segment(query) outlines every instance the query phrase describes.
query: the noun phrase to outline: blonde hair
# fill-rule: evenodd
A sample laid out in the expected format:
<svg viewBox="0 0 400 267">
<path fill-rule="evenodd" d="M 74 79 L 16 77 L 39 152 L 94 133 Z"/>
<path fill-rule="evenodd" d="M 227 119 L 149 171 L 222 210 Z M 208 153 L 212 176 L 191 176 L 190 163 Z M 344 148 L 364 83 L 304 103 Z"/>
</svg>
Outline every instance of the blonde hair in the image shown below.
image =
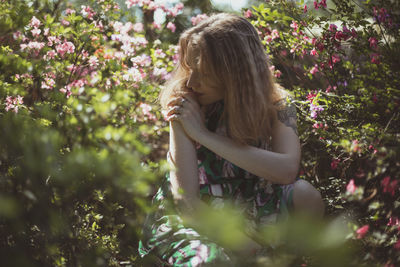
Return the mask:
<svg viewBox="0 0 400 267">
<path fill-rule="evenodd" d="M 160 95 L 160 103 L 164 109 L 171 98 L 182 95 L 188 92 L 186 84 L 190 74 L 190 69 L 186 61 L 187 50 L 190 45 L 200 49 L 200 70 L 207 68 L 217 81 L 224 95 L 224 109 L 221 119 L 225 124 L 228 136 L 239 143 L 254 145 L 263 140 L 269 142 L 271 135 L 272 122 L 277 117 L 273 103 L 279 99 L 280 94 L 276 87 L 265 52 L 256 30 L 246 19 L 236 15 L 225 13 L 220 13 L 211 16 L 195 26 L 187 30 L 180 36 L 179 45 L 179 55 L 180 61 L 171 78 L 166 84 Z"/>
</svg>

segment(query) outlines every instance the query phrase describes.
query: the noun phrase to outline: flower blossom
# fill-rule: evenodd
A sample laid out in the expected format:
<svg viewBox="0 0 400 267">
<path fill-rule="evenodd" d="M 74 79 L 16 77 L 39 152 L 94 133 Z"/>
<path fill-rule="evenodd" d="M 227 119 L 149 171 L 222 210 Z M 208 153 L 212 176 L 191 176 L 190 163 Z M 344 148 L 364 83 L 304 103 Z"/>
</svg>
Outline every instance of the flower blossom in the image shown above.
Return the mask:
<svg viewBox="0 0 400 267">
<path fill-rule="evenodd" d="M 318 53 L 314 47 L 310 52 L 310 55 L 314 56 L 318 56 Z"/>
<path fill-rule="evenodd" d="M 122 75 L 123 80 L 128 81 L 141 82 L 143 79 L 142 73 L 136 68 L 134 67 L 130 68 L 129 68 L 123 76 Z"/>
<path fill-rule="evenodd" d="M 157 49 L 154 51 L 154 55 L 158 58 L 165 58 L 166 54 L 164 53 L 162 49 Z"/>
<path fill-rule="evenodd" d="M 292 27 L 294 31 L 297 31 L 298 29 L 298 25 L 296 21 L 292 21 L 292 23 L 290 25 L 291 29 Z"/>
<path fill-rule="evenodd" d="M 39 52 L 45 45 L 45 43 L 41 42 L 32 41 L 27 44 L 21 44 L 20 46 L 22 51 L 24 51 L 27 47 L 30 50 L 35 50 L 33 51 Z"/>
<path fill-rule="evenodd" d="M 248 10 L 244 12 L 244 17 L 246 18 L 250 18 L 252 16 L 252 12 L 249 8 Z"/>
<path fill-rule="evenodd" d="M 191 18 L 191 21 L 193 26 L 197 25 L 201 21 L 209 17 L 207 16 L 209 15 L 203 14 L 199 14 L 196 16 Z"/>
<path fill-rule="evenodd" d="M 340 164 L 340 159 L 333 159 L 331 162 L 330 166 L 332 170 L 336 170 L 338 166 L 339 162 Z"/>
<path fill-rule="evenodd" d="M 312 103 L 310 103 L 310 117 L 314 119 L 317 118 L 318 114 L 322 111 L 325 109 L 317 104 L 318 105 L 316 105 Z"/>
<path fill-rule="evenodd" d="M 142 112 L 145 117 L 146 118 L 150 120 L 156 121 L 157 119 L 155 115 L 150 112 L 152 109 L 152 107 L 148 104 L 144 103 L 140 103 L 139 107 L 140 107 Z"/>
<path fill-rule="evenodd" d="M 34 16 L 33 16 L 29 24 L 30 27 L 34 28 L 38 28 L 41 24 L 40 20 L 39 20 Z"/>
<path fill-rule="evenodd" d="M 370 47 L 374 49 L 378 48 L 377 47 L 378 41 L 375 37 L 371 37 L 368 39 Z"/>
<path fill-rule="evenodd" d="M 396 191 L 398 187 L 398 181 L 396 180 L 392 180 L 391 182 L 391 178 L 390 176 L 386 176 L 381 182 L 381 186 L 383 187 L 383 192 L 386 193 L 390 194 L 390 195 L 394 196 Z"/>
<path fill-rule="evenodd" d="M 357 235 L 357 239 L 361 239 L 362 238 L 366 235 L 369 230 L 369 225 L 365 225 L 356 230 Z"/>
<path fill-rule="evenodd" d="M 165 27 L 167 28 L 173 32 L 175 32 L 176 28 L 175 24 L 171 22 L 168 22 L 167 26 Z"/>
<path fill-rule="evenodd" d="M 88 64 L 89 62 L 89 65 L 94 67 L 98 66 L 99 62 L 97 57 L 95 56 L 91 56 L 89 59 Z"/>
<path fill-rule="evenodd" d="M 387 222 L 387 226 L 396 226 L 400 225 L 400 223 L 399 218 L 392 216 L 389 218 L 388 224 Z"/>
<path fill-rule="evenodd" d="M 59 90 L 60 92 L 65 94 L 68 99 L 70 97 L 72 93 L 71 90 L 71 85 L 68 85 L 64 87 Z"/>
<path fill-rule="evenodd" d="M 62 57 L 67 53 L 74 53 L 75 47 L 73 43 L 68 41 L 64 41 L 64 42 L 57 45 L 56 48 L 57 53 Z"/>
<path fill-rule="evenodd" d="M 39 36 L 41 32 L 41 30 L 37 28 L 35 28 L 31 30 L 32 36 L 35 37 Z"/>
<path fill-rule="evenodd" d="M 318 64 L 316 64 L 311 68 L 310 73 L 313 75 L 318 72 Z"/>
<path fill-rule="evenodd" d="M 131 58 L 131 61 L 134 65 L 144 67 L 150 66 L 151 62 L 151 57 L 145 54 L 142 54 L 142 55 Z"/>
<path fill-rule="evenodd" d="M 68 8 L 65 10 L 66 15 L 76 14 L 75 13 L 77 12 L 75 10 Z"/>
<path fill-rule="evenodd" d="M 371 63 L 375 64 L 379 64 L 380 62 L 380 55 L 377 53 L 372 53 L 370 57 L 371 57 Z"/>
<path fill-rule="evenodd" d="M 356 189 L 357 189 L 357 188 L 354 183 L 354 179 L 351 179 L 347 185 L 346 187 L 346 191 L 351 194 L 354 194 Z"/>
<path fill-rule="evenodd" d="M 153 22 L 152 25 L 154 29 L 161 29 L 161 25 L 155 22 Z"/>
<path fill-rule="evenodd" d="M 96 13 L 92 10 L 90 6 L 88 6 L 82 5 L 81 8 L 81 12 L 83 16 L 83 17 L 87 17 L 88 19 L 92 19 L 93 17 Z"/>
<path fill-rule="evenodd" d="M 7 96 L 6 99 L 6 105 L 5 110 L 7 111 L 11 110 L 16 113 L 18 113 L 19 108 L 23 103 L 23 97 L 19 95 L 18 95 L 14 97 L 10 96 Z"/>
</svg>

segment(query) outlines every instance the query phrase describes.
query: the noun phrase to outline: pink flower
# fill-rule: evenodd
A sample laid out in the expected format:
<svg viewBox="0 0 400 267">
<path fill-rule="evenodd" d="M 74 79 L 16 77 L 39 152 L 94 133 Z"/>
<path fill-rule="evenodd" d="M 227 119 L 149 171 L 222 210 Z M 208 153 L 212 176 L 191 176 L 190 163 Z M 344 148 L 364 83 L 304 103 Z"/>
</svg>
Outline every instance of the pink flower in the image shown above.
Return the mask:
<svg viewBox="0 0 400 267">
<path fill-rule="evenodd" d="M 338 27 L 334 24 L 330 24 L 329 29 L 329 31 L 334 32 L 336 32 L 337 28 Z"/>
<path fill-rule="evenodd" d="M 316 105 L 312 103 L 310 103 L 310 117 L 314 119 L 317 118 L 318 114 L 322 111 L 325 109 L 317 104 Z"/>
<path fill-rule="evenodd" d="M 387 222 L 387 226 L 396 226 L 400 224 L 399 219 L 396 217 L 391 216 L 388 223 Z"/>
<path fill-rule="evenodd" d="M 40 35 L 41 31 L 40 29 L 36 28 L 35 28 L 31 30 L 32 36 L 36 37 Z"/>
<path fill-rule="evenodd" d="M 378 53 L 374 53 L 370 55 L 371 59 L 371 63 L 378 64 L 380 64 L 380 55 Z"/>
<path fill-rule="evenodd" d="M 332 170 L 336 170 L 338 165 L 340 161 L 340 159 L 333 159 L 331 162 L 330 166 Z M 354 185 L 354 180 L 353 183 Z"/>
<path fill-rule="evenodd" d="M 346 187 L 346 191 L 351 194 L 354 194 L 355 191 L 357 187 L 356 187 L 354 183 L 354 179 L 351 179 L 347 186 Z"/>
<path fill-rule="evenodd" d="M 298 30 L 298 26 L 297 22 L 293 21 L 292 22 L 290 25 L 291 29 L 292 27 L 294 31 L 297 31 Z"/>
<path fill-rule="evenodd" d="M 310 71 L 311 74 L 313 75 L 318 72 L 318 64 L 315 64 L 315 65 Z"/>
<path fill-rule="evenodd" d="M 67 8 L 65 12 L 66 14 L 67 15 L 74 14 L 77 12 L 75 10 L 68 8 Z"/>
<path fill-rule="evenodd" d="M 318 1 L 314 1 L 313 5 L 314 3 L 314 8 L 316 9 L 320 8 L 319 7 Z"/>
<path fill-rule="evenodd" d="M 175 32 L 176 28 L 175 24 L 171 22 L 168 22 L 167 26 L 166 27 L 173 32 Z"/>
<path fill-rule="evenodd" d="M 99 62 L 97 57 L 95 56 L 91 56 L 89 59 L 88 64 L 89 62 L 89 65 L 94 67 L 98 66 Z"/>
<path fill-rule="evenodd" d="M 41 23 L 40 20 L 39 20 L 34 16 L 33 16 L 29 24 L 30 27 L 37 28 L 39 27 Z"/>
<path fill-rule="evenodd" d="M 317 45 L 316 46 L 320 51 L 321 53 L 324 49 L 324 44 L 320 42 L 315 44 Z"/>
<path fill-rule="evenodd" d="M 250 18 L 252 16 L 252 12 L 249 8 L 248 10 L 244 12 L 244 16 L 247 18 Z"/>
<path fill-rule="evenodd" d="M 307 96 L 307 98 L 310 102 L 311 103 L 313 102 L 315 97 L 317 96 L 318 92 L 316 91 L 310 91 Z"/>
<path fill-rule="evenodd" d="M 57 37 L 53 36 L 49 36 L 47 37 L 48 41 L 47 45 L 50 46 L 54 45 L 52 44 L 56 44 L 60 43 L 60 39 Z"/>
<path fill-rule="evenodd" d="M 153 22 L 153 25 L 152 23 L 154 29 L 161 29 L 161 25 L 155 22 Z"/>
<path fill-rule="evenodd" d="M 150 112 L 152 109 L 152 107 L 148 104 L 144 103 L 140 103 L 139 107 L 140 107 L 143 114 L 147 119 L 155 121 L 156 120 L 157 120 L 156 116 Z"/>
<path fill-rule="evenodd" d="M 45 45 L 45 43 L 41 42 L 32 41 L 30 42 L 26 45 L 23 48 L 21 44 L 21 49 L 24 50 L 24 48 L 28 48 L 32 50 L 36 50 L 38 53 Z"/>
<path fill-rule="evenodd" d="M 61 21 L 62 26 L 63 25 L 66 26 L 70 25 L 70 22 L 64 19 Z"/>
<path fill-rule="evenodd" d="M 349 39 L 349 36 L 341 31 L 337 31 L 335 34 L 335 39 L 338 41 L 345 40 Z"/>
<path fill-rule="evenodd" d="M 325 9 L 327 6 L 326 0 L 321 0 L 320 5 L 319 3 L 320 8 L 322 5 Z"/>
<path fill-rule="evenodd" d="M 66 41 L 63 42 L 65 43 L 59 44 L 56 47 L 56 49 L 57 53 L 62 57 L 67 53 L 74 53 L 75 47 L 73 43 Z"/>
<path fill-rule="evenodd" d="M 209 17 L 207 16 L 209 15 L 204 14 L 200 14 L 196 16 L 191 18 L 192 25 L 194 26 L 201 22 L 203 20 Z"/>
<path fill-rule="evenodd" d="M 273 40 L 279 38 L 279 34 L 278 30 L 274 29 L 273 31 L 272 29 L 271 36 Z"/>
<path fill-rule="evenodd" d="M 60 92 L 65 94 L 68 99 L 72 94 L 71 89 L 71 85 L 68 85 L 59 90 Z"/>
<path fill-rule="evenodd" d="M 93 17 L 96 13 L 92 10 L 90 6 L 88 6 L 82 5 L 81 8 L 81 12 L 83 16 L 83 17 L 87 17 L 88 19 L 92 19 Z"/>
<path fill-rule="evenodd" d="M 374 37 L 370 37 L 368 40 L 371 48 L 375 49 L 377 48 L 378 40 Z"/>
<path fill-rule="evenodd" d="M 22 97 L 19 95 L 18 95 L 14 97 L 10 96 L 7 96 L 6 99 L 6 105 L 5 110 L 7 111 L 11 110 L 16 113 L 18 113 L 19 108 L 23 103 L 23 97 Z"/>
<path fill-rule="evenodd" d="M 55 84 L 55 83 L 54 79 L 47 77 L 46 77 L 44 81 L 41 82 L 41 88 L 44 89 L 50 90 L 54 88 Z"/>
<path fill-rule="evenodd" d="M 356 231 L 357 235 L 357 239 L 361 239 L 362 238 L 366 235 L 369 230 L 369 225 L 365 225 L 361 227 Z"/>
<path fill-rule="evenodd" d="M 390 195 L 394 196 L 398 186 L 398 181 L 396 180 L 391 181 L 391 177 L 390 176 L 386 176 L 381 182 L 381 186 L 383 187 L 383 192 L 386 193 L 390 194 Z"/>
<path fill-rule="evenodd" d="M 279 78 L 281 77 L 282 73 L 280 70 L 276 70 L 274 73 L 274 77 Z"/>
<path fill-rule="evenodd" d="M 303 12 L 306 13 L 308 9 L 306 4 L 305 6 L 304 4 L 304 8 Z"/>
<path fill-rule="evenodd" d="M 318 55 L 318 54 L 315 48 L 314 48 L 310 51 L 310 55 L 314 56 Z"/>
<path fill-rule="evenodd" d="M 50 52 L 49 50 L 43 58 L 46 60 L 54 59 L 56 55 L 56 52 L 54 50 L 50 50 Z"/>
<path fill-rule="evenodd" d="M 164 53 L 162 49 L 157 49 L 154 51 L 154 55 L 158 58 L 165 58 L 166 54 Z"/>
</svg>

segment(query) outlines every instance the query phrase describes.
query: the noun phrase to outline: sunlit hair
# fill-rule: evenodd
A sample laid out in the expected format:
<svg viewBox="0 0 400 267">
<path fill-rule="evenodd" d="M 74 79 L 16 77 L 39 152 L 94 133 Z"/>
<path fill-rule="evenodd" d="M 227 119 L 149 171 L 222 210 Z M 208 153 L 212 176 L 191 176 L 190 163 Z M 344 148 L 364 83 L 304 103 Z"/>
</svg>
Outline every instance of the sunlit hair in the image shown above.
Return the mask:
<svg viewBox="0 0 400 267">
<path fill-rule="evenodd" d="M 212 16 L 182 33 L 179 42 L 179 55 L 180 61 L 171 78 L 166 84 L 160 95 L 161 106 L 165 109 L 168 101 L 173 97 L 187 93 L 189 89 L 185 86 L 190 74 L 190 69 L 187 63 L 187 50 L 190 45 L 194 49 L 199 49 L 199 67 L 200 71 L 207 69 L 207 73 L 212 73 L 214 78 L 223 91 L 224 97 L 224 109 L 221 119 L 225 124 L 228 136 L 238 142 L 248 144 L 258 144 L 262 140 L 270 141 L 272 123 L 276 115 L 274 104 L 280 97 L 281 91 L 277 89 L 269 67 L 268 60 L 256 30 L 246 19 L 236 15 L 224 13 L 220 13 Z"/>
</svg>

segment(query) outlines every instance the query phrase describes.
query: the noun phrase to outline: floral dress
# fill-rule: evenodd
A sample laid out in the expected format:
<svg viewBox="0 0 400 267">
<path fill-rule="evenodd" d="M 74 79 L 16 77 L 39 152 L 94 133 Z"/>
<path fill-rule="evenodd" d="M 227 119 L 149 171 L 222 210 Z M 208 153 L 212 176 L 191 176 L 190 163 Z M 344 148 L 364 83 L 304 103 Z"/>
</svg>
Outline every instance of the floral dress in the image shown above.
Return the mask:
<svg viewBox="0 0 400 267">
<path fill-rule="evenodd" d="M 274 223 L 287 217 L 292 206 L 292 198 L 293 184 L 285 185 L 273 184 L 246 171 L 229 162 L 203 146 L 197 144 L 196 148 L 198 161 L 200 197 L 204 202 L 214 208 L 219 209 L 228 201 L 238 207 L 246 220 L 246 227 L 245 232 L 252 236 L 260 226 Z M 174 212 L 170 187 L 169 174 L 153 198 L 153 204 L 157 207 L 156 211 L 148 216 L 143 233 L 143 238 L 139 244 L 139 254 L 143 257 L 151 255 L 159 259 L 164 265 L 183 266 L 222 265 L 232 260 L 232 254 L 212 241 L 211 237 L 201 235 L 193 229 L 184 225 L 178 211 Z M 213 104 L 206 114 L 206 124 L 208 129 L 222 135 L 227 134 L 219 119 L 223 109 L 223 101 Z M 267 145 L 262 143 L 258 146 L 268 149 Z"/>
</svg>

